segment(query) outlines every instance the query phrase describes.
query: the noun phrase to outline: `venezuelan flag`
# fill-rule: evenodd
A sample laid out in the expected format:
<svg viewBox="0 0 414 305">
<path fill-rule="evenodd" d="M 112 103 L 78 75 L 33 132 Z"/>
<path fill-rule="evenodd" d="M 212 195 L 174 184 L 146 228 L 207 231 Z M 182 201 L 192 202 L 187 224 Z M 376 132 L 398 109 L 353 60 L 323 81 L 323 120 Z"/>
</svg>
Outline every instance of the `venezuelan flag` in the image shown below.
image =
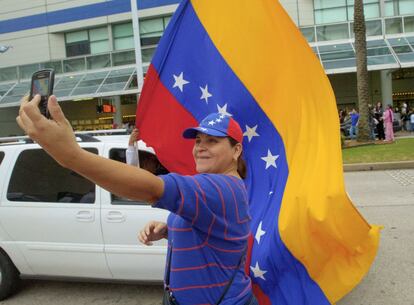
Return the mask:
<svg viewBox="0 0 414 305">
<path fill-rule="evenodd" d="M 183 0 L 163 36 L 148 71 L 137 111 L 137 126 L 143 139 L 154 148 L 161 161 L 170 171 L 186 174 L 195 173 L 191 141 L 182 139 L 182 131 L 189 126 L 193 126 L 210 112 L 218 112 L 233 116 L 240 124 L 244 132 L 244 155 L 248 165 L 247 185 L 253 219 L 249 270 L 260 305 L 271 304 L 295 305 L 310 304 L 333 304 L 356 286 L 367 272 L 376 255 L 379 241 L 379 228 L 368 224 L 355 208 L 346 193 L 343 179 L 338 118 L 334 94 L 321 65 L 294 24 L 276 0 Z"/>
</svg>

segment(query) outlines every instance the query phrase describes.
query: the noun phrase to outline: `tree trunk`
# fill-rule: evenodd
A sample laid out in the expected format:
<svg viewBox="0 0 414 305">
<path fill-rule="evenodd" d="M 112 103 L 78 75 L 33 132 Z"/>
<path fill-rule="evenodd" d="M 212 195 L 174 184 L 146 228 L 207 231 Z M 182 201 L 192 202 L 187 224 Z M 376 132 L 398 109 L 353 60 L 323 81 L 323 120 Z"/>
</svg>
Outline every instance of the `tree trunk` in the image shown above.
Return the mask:
<svg viewBox="0 0 414 305">
<path fill-rule="evenodd" d="M 364 13 L 363 0 L 354 0 L 354 23 L 355 45 L 356 56 L 357 76 L 358 104 L 360 118 L 359 116 L 357 141 L 364 142 L 371 140 L 371 132 L 369 124 L 369 111 L 368 107 L 369 97 L 369 83 L 367 65 L 366 31 Z"/>
</svg>

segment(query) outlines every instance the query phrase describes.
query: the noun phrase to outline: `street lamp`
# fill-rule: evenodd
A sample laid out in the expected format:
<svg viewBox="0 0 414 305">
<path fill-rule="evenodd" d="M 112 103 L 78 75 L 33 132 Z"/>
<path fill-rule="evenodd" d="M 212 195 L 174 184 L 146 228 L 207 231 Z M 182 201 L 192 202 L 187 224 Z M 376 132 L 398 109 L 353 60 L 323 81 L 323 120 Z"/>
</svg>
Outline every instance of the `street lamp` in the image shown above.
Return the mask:
<svg viewBox="0 0 414 305">
<path fill-rule="evenodd" d="M 10 46 L 0 45 L 0 53 L 4 53 L 8 51 L 9 49 L 13 48 L 13 47 L 9 45 Z"/>
</svg>

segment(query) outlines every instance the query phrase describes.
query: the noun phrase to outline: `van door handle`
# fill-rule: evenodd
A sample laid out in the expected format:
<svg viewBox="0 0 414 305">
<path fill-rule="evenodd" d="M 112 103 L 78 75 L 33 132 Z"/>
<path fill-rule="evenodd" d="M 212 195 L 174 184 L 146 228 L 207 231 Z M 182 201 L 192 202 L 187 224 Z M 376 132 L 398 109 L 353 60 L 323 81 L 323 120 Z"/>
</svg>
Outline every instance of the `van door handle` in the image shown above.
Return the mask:
<svg viewBox="0 0 414 305">
<path fill-rule="evenodd" d="M 120 211 L 109 211 L 106 217 L 107 221 L 110 222 L 123 222 L 127 219 L 126 218 Z"/>
<path fill-rule="evenodd" d="M 94 220 L 94 213 L 93 215 L 91 211 L 79 211 L 76 215 L 76 219 L 81 222 L 93 222 Z"/>
</svg>

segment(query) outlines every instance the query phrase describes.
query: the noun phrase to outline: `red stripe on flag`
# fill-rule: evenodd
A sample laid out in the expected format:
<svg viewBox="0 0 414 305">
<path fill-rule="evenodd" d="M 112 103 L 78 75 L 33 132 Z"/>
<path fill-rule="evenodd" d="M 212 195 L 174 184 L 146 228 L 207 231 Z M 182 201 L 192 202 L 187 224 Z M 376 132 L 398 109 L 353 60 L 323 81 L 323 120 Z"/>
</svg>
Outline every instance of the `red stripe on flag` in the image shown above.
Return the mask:
<svg viewBox="0 0 414 305">
<path fill-rule="evenodd" d="M 182 174 L 196 174 L 195 165 L 192 153 L 194 141 L 182 138 L 182 133 L 187 127 L 198 126 L 198 122 L 194 118 L 175 98 L 164 85 L 161 81 L 157 72 L 154 67 L 150 64 L 146 77 L 143 89 L 138 105 L 136 118 L 136 125 L 139 130 L 141 139 L 154 149 L 160 162 L 171 172 Z"/>
<path fill-rule="evenodd" d="M 257 299 L 260 305 L 271 305 L 271 303 L 270 299 L 261 289 L 259 285 L 252 283 L 252 287 L 253 293 Z M 248 276 L 250 274 L 250 270 L 252 253 L 252 249 L 254 242 L 254 238 L 252 234 L 251 234 L 248 239 L 248 246 L 246 259 L 245 266 L 245 272 Z"/>
<path fill-rule="evenodd" d="M 248 244 L 246 256 L 245 267 L 245 274 L 248 275 L 250 274 L 251 256 L 252 254 L 252 249 L 254 241 L 253 235 L 250 232 L 250 236 L 248 238 Z"/>
<path fill-rule="evenodd" d="M 260 305 L 271 305 L 271 302 L 269 297 L 265 294 L 264 294 L 259 285 L 255 284 L 252 285 L 254 295 L 255 295 Z"/>
</svg>

